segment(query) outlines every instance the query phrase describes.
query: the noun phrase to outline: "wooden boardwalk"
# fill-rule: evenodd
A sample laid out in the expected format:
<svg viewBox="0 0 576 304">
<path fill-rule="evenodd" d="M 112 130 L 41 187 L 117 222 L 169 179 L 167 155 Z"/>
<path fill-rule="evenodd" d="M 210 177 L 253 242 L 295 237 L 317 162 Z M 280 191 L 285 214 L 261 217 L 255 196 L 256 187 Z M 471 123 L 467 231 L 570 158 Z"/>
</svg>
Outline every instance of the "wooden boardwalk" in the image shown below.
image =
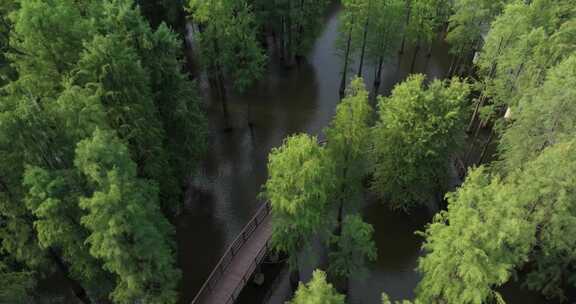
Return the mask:
<svg viewBox="0 0 576 304">
<path fill-rule="evenodd" d="M 268 247 L 272 232 L 272 228 L 269 204 L 265 203 L 259 209 L 254 216 L 237 237 L 224 254 L 192 302 L 192 304 L 230 304 L 234 302 L 258 266 L 262 261 L 268 251 Z"/>
</svg>

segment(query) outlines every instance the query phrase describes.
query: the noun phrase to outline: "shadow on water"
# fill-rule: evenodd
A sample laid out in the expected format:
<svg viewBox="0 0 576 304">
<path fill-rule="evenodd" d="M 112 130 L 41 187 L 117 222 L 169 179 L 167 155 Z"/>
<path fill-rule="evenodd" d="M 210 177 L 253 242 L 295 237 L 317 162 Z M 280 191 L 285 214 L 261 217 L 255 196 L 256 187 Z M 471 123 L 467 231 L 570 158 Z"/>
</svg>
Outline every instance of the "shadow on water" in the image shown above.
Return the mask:
<svg viewBox="0 0 576 304">
<path fill-rule="evenodd" d="M 212 94 L 205 79 L 201 82 L 209 120 L 209 139 L 208 154 L 201 164 L 196 178 L 191 182 L 186 199 L 186 212 L 177 220 L 177 237 L 179 249 L 179 260 L 183 275 L 180 303 L 189 303 L 197 292 L 227 247 L 249 220 L 260 204 L 256 198 L 267 175 L 266 168 L 267 156 L 271 148 L 279 146 L 286 136 L 300 132 L 321 136 L 322 129 L 329 124 L 338 102 L 338 90 L 340 82 L 341 64 L 334 47 L 337 35 L 339 6 L 334 4 L 327 12 L 326 25 L 305 62 L 299 68 L 285 69 L 273 57 L 263 79 L 244 95 L 231 94 L 228 99 L 229 121 L 224 121 L 220 100 Z M 363 211 L 368 222 L 374 225 L 379 257 L 370 270 L 368 280 L 351 280 L 350 299 L 352 303 L 379 303 L 381 292 L 386 292 L 394 299 L 413 297 L 419 276 L 415 269 L 423 240 L 413 232 L 423 229 L 431 217 L 429 210 L 417 210 L 409 214 L 391 211 L 373 198 L 369 198 L 370 203 Z M 446 43 L 437 38 L 432 48 L 432 57 L 426 58 L 428 47 L 424 46 L 416 59 L 415 72 L 427 74 L 430 79 L 445 77 L 451 60 Z M 388 95 L 396 83 L 405 79 L 409 74 L 414 49 L 409 46 L 401 57 L 390 58 L 383 68 L 382 81 L 379 94 Z M 532 302 L 525 301 L 523 297 L 535 298 L 512 285 L 504 288 L 503 293 L 511 303 L 546 303 L 537 299 Z M 368 89 L 372 88 L 374 67 L 368 64 L 365 68 L 365 79 Z M 231 132 L 224 132 L 228 123 L 231 127 Z"/>
</svg>

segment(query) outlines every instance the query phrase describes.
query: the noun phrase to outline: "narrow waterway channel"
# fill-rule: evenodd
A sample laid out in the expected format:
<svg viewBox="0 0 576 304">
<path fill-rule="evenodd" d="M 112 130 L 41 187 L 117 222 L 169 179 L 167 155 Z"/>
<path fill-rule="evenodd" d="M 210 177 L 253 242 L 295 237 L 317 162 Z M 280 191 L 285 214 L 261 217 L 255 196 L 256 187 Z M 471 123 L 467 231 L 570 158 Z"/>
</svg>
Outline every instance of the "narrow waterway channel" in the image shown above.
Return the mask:
<svg viewBox="0 0 576 304">
<path fill-rule="evenodd" d="M 334 46 L 337 35 L 339 6 L 334 4 L 327 13 L 325 26 L 306 62 L 300 66 L 289 70 L 284 68 L 273 57 L 263 80 L 245 94 L 228 96 L 228 117 L 223 116 L 220 99 L 211 95 L 209 87 L 203 83 L 202 90 L 206 96 L 210 131 L 208 153 L 189 189 L 185 204 L 186 210 L 177 220 L 177 234 L 179 250 L 179 261 L 183 274 L 180 303 L 189 303 L 228 246 L 251 217 L 260 203 L 256 198 L 266 178 L 267 156 L 271 148 L 279 146 L 285 137 L 292 134 L 302 132 L 321 136 L 322 129 L 328 125 L 335 111 L 337 103 L 341 69 L 341 63 Z M 420 276 L 414 271 L 419 254 L 422 239 L 413 233 L 417 230 L 422 230 L 431 218 L 431 210 L 416 210 L 409 214 L 391 211 L 384 205 L 372 202 L 363 210 L 367 221 L 374 226 L 379 258 L 370 268 L 368 279 L 351 281 L 350 303 L 379 303 L 381 292 L 385 291 L 393 298 L 411 298 Z M 422 51 L 416 63 L 415 72 L 428 74 L 430 78 L 444 77 L 450 64 L 447 45 L 439 40 L 433 45 L 430 61 Z M 384 68 L 380 93 L 386 95 L 395 85 L 409 74 L 413 51 L 409 47 L 401 58 L 390 58 Z M 513 284 L 503 291 L 509 303 L 546 303 L 538 297 L 528 294 Z M 374 68 L 368 66 L 365 70 L 366 83 L 371 88 Z"/>
</svg>

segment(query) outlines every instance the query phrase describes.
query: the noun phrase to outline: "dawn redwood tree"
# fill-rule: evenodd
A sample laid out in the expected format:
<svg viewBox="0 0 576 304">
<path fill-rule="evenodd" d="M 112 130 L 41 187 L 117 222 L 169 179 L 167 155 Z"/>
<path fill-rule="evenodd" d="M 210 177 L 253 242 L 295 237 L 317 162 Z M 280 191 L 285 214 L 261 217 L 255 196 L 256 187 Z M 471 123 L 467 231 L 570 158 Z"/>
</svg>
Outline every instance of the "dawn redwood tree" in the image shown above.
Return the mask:
<svg viewBox="0 0 576 304">
<path fill-rule="evenodd" d="M 566 141 L 560 142 L 547 148 L 533 161 L 529 162 L 521 173 L 512 174 L 509 178 L 514 181 L 514 186 L 518 189 L 517 196 L 523 199 L 524 207 L 534 228 L 533 243 L 530 259 L 534 266 L 527 275 L 525 284 L 528 288 L 538 291 L 548 297 L 562 301 L 567 300 L 565 291 L 576 287 L 576 254 L 574 250 L 576 246 L 576 240 L 573 236 L 576 232 L 576 199 L 573 194 L 576 190 L 576 142 L 572 136 Z"/>
<path fill-rule="evenodd" d="M 82 217 L 82 224 L 86 226 L 91 233 L 86 240 L 90 247 L 90 253 L 104 262 L 104 268 L 117 275 L 117 283 L 111 297 L 115 303 L 177 303 L 177 289 L 180 272 L 175 266 L 174 244 L 169 237 L 174 233 L 174 229 L 161 213 L 159 206 L 159 195 L 158 186 L 153 182 L 137 177 L 137 165 L 132 161 L 127 146 L 111 131 L 96 130 L 92 137 L 79 142 L 76 151 L 75 165 L 86 177 L 94 192 L 90 195 L 80 199 L 80 207 L 88 213 Z"/>
<path fill-rule="evenodd" d="M 374 262 L 377 257 L 377 252 L 373 237 L 374 230 L 372 225 L 364 222 L 359 214 L 355 214 L 346 216 L 342 224 L 342 231 L 340 235 L 334 235 L 331 241 L 335 248 L 329 255 L 329 265 L 328 272 L 344 280 L 344 288 L 347 293 L 349 286 L 349 278 L 353 276 L 362 277 L 366 276 L 366 269 L 368 262 Z"/>
<path fill-rule="evenodd" d="M 311 281 L 306 284 L 301 283 L 291 302 L 286 302 L 290 304 L 308 304 L 312 303 L 319 304 L 345 304 L 345 296 L 338 293 L 334 287 L 326 281 L 326 274 L 320 270 L 315 270 Z"/>
<path fill-rule="evenodd" d="M 347 95 L 337 106 L 336 114 L 328 128 L 324 131 L 326 135 L 326 148 L 327 154 L 334 168 L 335 189 L 330 198 L 337 207 L 337 230 L 340 231 L 344 212 L 349 211 L 355 211 L 362 192 L 362 181 L 369 169 L 367 155 L 370 148 L 370 121 L 372 117 L 372 110 L 368 103 L 368 93 L 361 78 L 355 78 L 348 88 Z"/>
<path fill-rule="evenodd" d="M 135 57 L 141 58 L 140 63 L 131 64 L 144 71 L 133 74 L 140 74 L 138 81 L 130 83 L 130 78 L 118 77 L 116 81 L 119 87 L 147 86 L 130 92 L 146 95 L 140 98 L 134 98 L 140 106 L 136 108 L 132 107 L 131 111 L 147 111 L 147 121 L 155 132 L 134 134 L 142 140 L 157 138 L 146 145 L 157 145 L 163 150 L 154 157 L 146 157 L 147 161 L 138 161 L 139 168 L 164 162 L 162 170 L 151 173 L 151 169 L 147 169 L 148 178 L 153 174 L 160 185 L 162 207 L 169 216 L 179 212 L 182 190 L 206 148 L 206 119 L 200 107 L 199 94 L 195 82 L 189 80 L 187 75 L 182 72 L 182 43 L 179 37 L 163 23 L 153 30 L 130 0 L 112 2 L 103 2 L 101 10 L 106 14 L 97 20 L 102 31 L 108 33 L 106 40 L 118 40 L 118 37 L 129 37 L 125 41 L 113 43 L 125 43 L 130 50 L 111 52 L 107 54 L 98 54 L 102 58 L 98 59 L 95 54 L 85 55 L 99 61 L 85 71 L 80 70 L 78 74 L 82 84 L 93 81 L 86 75 L 99 75 L 104 72 L 98 70 L 99 65 L 109 59 L 115 62 L 117 66 L 129 63 L 114 59 L 117 54 L 129 53 Z M 112 85 L 112 81 L 104 81 L 103 77 L 99 82 L 106 87 Z M 107 70 L 109 74 L 120 74 L 121 70 Z M 120 135 L 124 134 L 125 129 L 118 129 Z M 88 63 L 82 59 L 81 64 Z M 136 116 L 127 120 L 135 120 Z M 116 89 L 106 88 L 111 91 Z"/>
<path fill-rule="evenodd" d="M 446 40 L 450 43 L 451 47 L 450 52 L 454 55 L 454 60 L 452 70 L 456 70 L 453 66 L 460 66 L 471 54 L 482 46 L 483 40 L 482 34 L 489 25 L 502 11 L 504 7 L 511 0 L 455 0 L 453 8 L 454 13 L 449 17 L 449 28 Z"/>
<path fill-rule="evenodd" d="M 434 0 L 410 0 L 409 10 L 410 9 L 409 15 L 410 17 L 406 27 L 406 41 L 414 45 L 415 47 L 410 70 L 411 74 L 414 70 L 415 62 L 423 43 L 425 45 L 432 43 L 437 29 L 436 18 L 437 7 Z"/>
<path fill-rule="evenodd" d="M 372 189 L 393 207 L 406 210 L 435 198 L 445 190 L 451 156 L 462 145 L 464 137 L 464 119 L 466 111 L 465 101 L 470 89 L 468 84 L 456 78 L 449 81 L 434 80 L 428 85 L 424 85 L 424 75 L 414 75 L 395 87 L 390 97 L 381 97 L 379 101 L 379 120 L 373 130 L 372 138 L 373 142 L 372 160 L 373 166 L 373 178 Z"/>
<path fill-rule="evenodd" d="M 253 11 L 247 1 L 225 0 L 189 0 L 189 7 L 191 16 L 200 29 L 196 36 L 196 41 L 198 46 L 202 64 L 209 74 L 211 81 L 218 90 L 222 99 L 224 110 L 226 106 L 226 97 L 225 78 L 229 78 L 234 89 L 241 93 L 258 80 L 263 74 L 266 61 L 266 56 L 257 39 L 257 26 Z"/>
<path fill-rule="evenodd" d="M 576 51 L 576 44 L 568 38 L 575 32 L 576 9 L 571 1 L 565 0 L 561 1 L 537 0 L 530 3 L 515 2 L 506 6 L 502 14 L 494 20 L 486 39 L 478 64 L 480 74 L 487 79 L 485 93 L 491 99 L 492 107 L 517 106 L 520 98 L 528 92 L 542 85 L 550 68 L 558 64 Z"/>
<path fill-rule="evenodd" d="M 532 265 L 526 279 L 526 285 L 550 297 L 565 299 L 564 289 L 576 287 L 574 271 L 576 264 L 575 246 L 576 242 L 572 236 L 576 231 L 576 200 L 572 194 L 576 189 L 576 142 L 571 139 L 546 148 L 537 158 L 527 162 L 524 166 L 502 177 L 494 173 L 490 174 L 484 167 L 470 171 L 464 185 L 456 191 L 448 195 L 448 211 L 442 211 L 426 229 L 424 249 L 426 253 L 419 261 L 418 269 L 424 276 L 417 289 L 417 299 L 424 303 L 483 303 L 491 298 L 500 299 L 495 289 L 508 281 L 514 273 L 527 263 Z"/>
<path fill-rule="evenodd" d="M 400 45 L 400 41 L 404 31 L 406 8 L 405 0 L 389 0 L 387 1 L 375 1 L 374 8 L 375 17 L 373 19 L 371 33 L 368 37 L 366 55 L 369 62 L 374 64 L 375 74 L 372 95 L 375 100 L 381 82 L 382 68 L 384 63 L 394 57 Z"/>
<path fill-rule="evenodd" d="M 333 221 L 328 217 L 330 191 L 334 186 L 333 170 L 326 155 L 326 151 L 318 143 L 316 138 L 303 134 L 286 138 L 282 147 L 273 149 L 269 155 L 268 168 L 269 177 L 264 186 L 262 196 L 270 202 L 272 209 L 272 247 L 277 251 L 289 253 L 289 264 L 292 270 L 291 281 L 293 288 L 300 281 L 298 259 L 298 254 L 309 245 L 314 235 L 327 233 Z"/>
<path fill-rule="evenodd" d="M 572 101 L 576 100 L 576 54 L 572 56 L 549 71 L 547 78 L 542 86 L 524 95 L 520 102 L 519 107 L 513 109 L 513 122 L 510 127 L 504 130 L 499 149 L 503 159 L 502 168 L 504 172 L 512 172 L 537 156 L 547 147 L 571 138 L 576 134 L 576 104 Z"/>
<path fill-rule="evenodd" d="M 339 91 L 340 98 L 343 98 L 345 94 L 345 90 L 348 79 L 348 73 L 350 69 L 350 65 L 357 45 L 356 41 L 358 32 L 357 28 L 362 19 L 363 7 L 364 0 L 347 0 L 342 2 L 343 10 L 339 21 L 339 34 L 336 43 L 336 47 L 343 59 L 342 73 Z"/>
<path fill-rule="evenodd" d="M 160 183 L 160 194 L 154 194 L 154 201 L 138 194 L 138 186 L 124 188 L 124 193 L 134 201 L 132 205 L 151 204 L 151 211 L 164 206 L 170 209 L 178 199 L 179 181 L 189 174 L 204 144 L 205 122 L 199 108 L 194 86 L 181 71 L 179 56 L 180 44 L 175 34 L 162 25 L 153 32 L 131 0 L 109 1 L 54 1 L 47 3 L 40 1 L 24 1 L 11 16 L 10 47 L 7 56 L 17 74 L 0 92 L 0 222 L 1 251 L 19 267 L 14 271 L 33 272 L 35 277 L 50 274 L 56 267 L 62 273 L 79 299 L 86 303 L 98 302 L 114 288 L 141 295 L 157 288 L 157 283 L 152 280 L 140 285 L 120 286 L 133 280 L 125 269 L 104 266 L 103 252 L 91 250 L 98 243 L 85 241 L 95 232 L 81 220 L 92 211 L 80 205 L 81 199 L 103 190 L 74 164 L 77 144 L 91 138 L 96 129 L 115 134 L 130 153 L 128 158 L 136 167 L 134 178 L 151 184 Z M 170 258 L 151 271 L 164 283 L 160 302 L 167 303 L 176 298 L 175 287 L 178 280 Z M 172 255 L 171 232 L 157 235 L 156 241 L 170 244 L 168 252 Z M 154 213 L 149 221 L 166 222 L 162 214 Z M 98 232 L 104 235 L 117 233 L 103 225 Z M 163 134 L 180 128 L 185 128 L 169 139 Z M 176 195 L 176 200 L 167 199 L 165 194 Z M 115 293 L 117 299 L 132 296 Z M 149 247 L 164 250 L 158 243 Z M 144 270 L 132 270 L 141 276 Z M 170 185 L 177 191 L 167 191 Z M 133 296 L 141 300 L 146 296 Z"/>
<path fill-rule="evenodd" d="M 284 43 L 285 55 L 287 64 L 290 65 L 295 61 L 299 62 L 300 58 L 305 57 L 312 47 L 323 25 L 325 11 L 329 3 L 329 0 L 278 0 L 278 4 L 283 8 L 282 15 L 280 19 L 281 25 L 284 29 L 282 33 Z"/>
<path fill-rule="evenodd" d="M 484 168 L 470 171 L 464 184 L 455 192 L 448 195 L 448 211 L 442 211 L 426 229 L 424 235 L 426 239 L 423 248 L 426 254 L 418 261 L 418 270 L 423 276 L 417 288 L 417 299 L 423 303 L 448 303 L 481 304 L 491 299 L 501 298 L 495 289 L 509 280 L 515 267 L 527 260 L 530 251 L 535 228 L 526 217 L 521 199 L 517 195 L 516 191 L 497 178 L 491 178 Z"/>
</svg>

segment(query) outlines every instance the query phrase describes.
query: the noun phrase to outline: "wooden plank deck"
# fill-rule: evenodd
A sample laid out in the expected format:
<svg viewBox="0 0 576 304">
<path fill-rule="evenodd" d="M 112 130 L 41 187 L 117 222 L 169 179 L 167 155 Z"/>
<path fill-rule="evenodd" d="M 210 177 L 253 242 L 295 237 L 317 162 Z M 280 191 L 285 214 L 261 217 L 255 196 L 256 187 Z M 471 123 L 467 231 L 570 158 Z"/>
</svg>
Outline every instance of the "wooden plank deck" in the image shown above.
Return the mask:
<svg viewBox="0 0 576 304">
<path fill-rule="evenodd" d="M 195 304 L 230 304 L 234 302 L 267 252 L 269 242 L 272 232 L 271 216 L 269 216 L 269 206 L 265 205 L 256 214 L 253 219 L 249 222 L 224 254 L 220 261 L 192 303 Z"/>
</svg>

